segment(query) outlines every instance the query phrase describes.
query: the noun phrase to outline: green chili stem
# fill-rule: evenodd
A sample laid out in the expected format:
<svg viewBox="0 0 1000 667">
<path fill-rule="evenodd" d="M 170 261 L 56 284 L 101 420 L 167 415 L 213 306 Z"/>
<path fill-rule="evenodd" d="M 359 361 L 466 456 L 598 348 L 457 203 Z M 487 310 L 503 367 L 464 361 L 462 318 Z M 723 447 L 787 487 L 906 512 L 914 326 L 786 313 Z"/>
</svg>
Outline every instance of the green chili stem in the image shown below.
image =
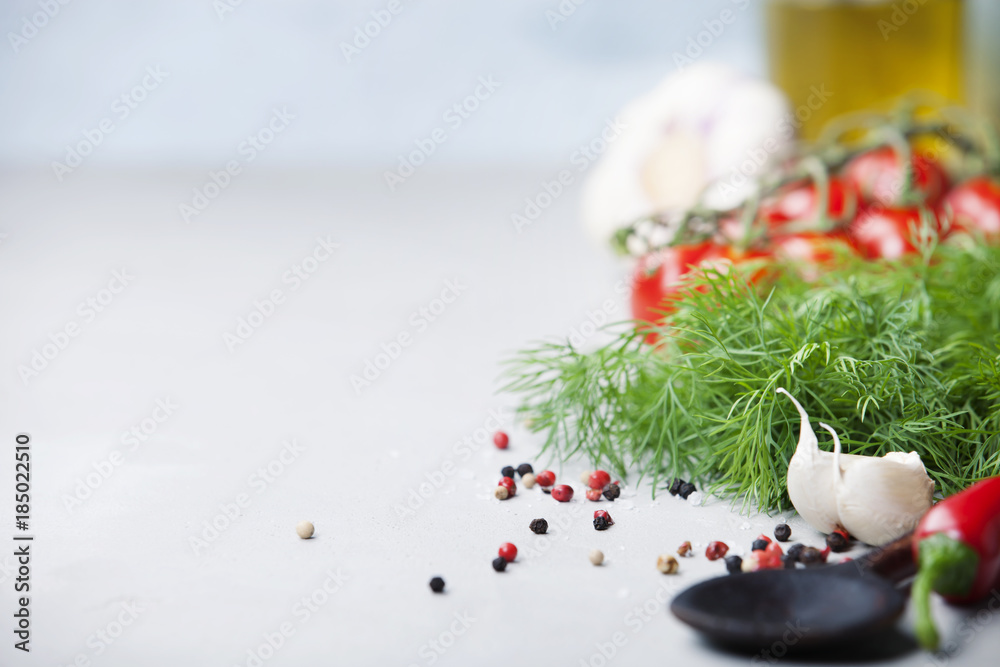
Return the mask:
<svg viewBox="0 0 1000 667">
<path fill-rule="evenodd" d="M 919 572 L 913 583 L 911 595 L 916 616 L 915 631 L 919 642 L 926 650 L 936 650 L 940 641 L 930 609 L 930 593 L 936 592 L 946 595 L 962 596 L 968 593 L 974 580 L 979 562 L 979 556 L 971 547 L 942 533 L 925 538 L 919 545 Z"/>
</svg>

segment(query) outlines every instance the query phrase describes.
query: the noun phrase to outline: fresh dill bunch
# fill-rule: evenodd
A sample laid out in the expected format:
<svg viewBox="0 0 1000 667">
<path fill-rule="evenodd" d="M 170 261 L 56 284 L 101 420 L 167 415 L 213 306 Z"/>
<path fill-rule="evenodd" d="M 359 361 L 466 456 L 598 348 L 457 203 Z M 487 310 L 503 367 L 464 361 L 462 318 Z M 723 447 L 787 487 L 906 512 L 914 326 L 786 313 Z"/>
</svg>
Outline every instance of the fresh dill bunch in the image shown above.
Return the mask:
<svg viewBox="0 0 1000 667">
<path fill-rule="evenodd" d="M 784 478 L 798 439 L 798 417 L 790 402 L 774 393 L 781 385 L 798 398 L 814 420 L 832 424 L 850 454 L 881 455 L 890 451 L 918 451 L 939 491 L 950 495 L 977 480 L 1000 472 L 1000 250 L 996 247 L 941 246 L 896 262 L 871 262 L 846 254 L 815 280 L 804 281 L 794 265 L 774 266 L 751 284 L 740 271 L 707 271 L 691 277 L 666 322 L 637 331 L 633 323 L 620 324 L 615 340 L 589 352 L 565 342 L 543 342 L 508 359 L 505 389 L 520 395 L 520 414 L 535 432 L 545 433 L 544 450 L 561 459 L 583 454 L 594 464 L 652 479 L 654 491 L 672 476 L 690 476 L 716 494 L 769 511 L 789 507 Z M 655 346 L 642 342 L 651 327 L 659 334 Z"/>
</svg>

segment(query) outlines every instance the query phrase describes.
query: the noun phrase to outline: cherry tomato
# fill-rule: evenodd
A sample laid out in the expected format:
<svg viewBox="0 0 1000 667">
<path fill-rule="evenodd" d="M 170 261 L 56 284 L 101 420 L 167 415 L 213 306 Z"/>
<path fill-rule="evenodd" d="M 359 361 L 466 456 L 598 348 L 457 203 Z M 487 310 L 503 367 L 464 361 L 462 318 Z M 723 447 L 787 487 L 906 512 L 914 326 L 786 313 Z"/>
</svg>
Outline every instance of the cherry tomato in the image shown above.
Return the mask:
<svg viewBox="0 0 1000 667">
<path fill-rule="evenodd" d="M 895 206 L 901 203 L 903 172 L 897 152 L 887 145 L 861 154 L 849 162 L 842 175 L 848 186 L 858 193 L 862 201 L 869 203 L 877 202 L 885 206 Z M 913 152 L 910 161 L 912 187 L 922 195 L 925 205 L 936 206 L 948 187 L 948 177 L 941 165 L 931 157 Z"/>
<path fill-rule="evenodd" d="M 663 318 L 663 313 L 673 311 L 670 300 L 676 300 L 682 279 L 692 268 L 707 259 L 718 259 L 725 256 L 725 248 L 709 243 L 693 246 L 677 246 L 664 249 L 641 258 L 634 274 L 631 301 L 633 317 L 637 320 L 645 322 L 656 322 Z"/>
<path fill-rule="evenodd" d="M 951 190 L 944 199 L 943 210 L 950 208 L 953 215 L 953 229 L 982 233 L 987 240 L 1000 242 L 1000 183 L 987 177 L 980 176 L 967 181 Z"/>
<path fill-rule="evenodd" d="M 789 222 L 815 220 L 820 206 L 817 186 L 813 183 L 796 183 L 785 187 L 762 201 L 758 215 L 771 229 L 777 229 Z M 828 182 L 828 193 L 827 216 L 833 222 L 844 221 L 852 216 L 856 208 L 857 195 L 841 178 L 831 177 Z"/>
<path fill-rule="evenodd" d="M 847 252 L 852 252 L 849 237 L 846 231 L 839 230 L 828 233 L 809 232 L 798 234 L 779 236 L 773 238 L 771 244 L 775 256 L 782 260 L 802 265 L 805 277 L 811 280 L 818 277 L 818 268 L 832 265 L 838 255 Z"/>
<path fill-rule="evenodd" d="M 917 251 L 916 242 L 921 223 L 921 213 L 919 208 L 901 208 L 897 209 L 872 207 L 861 212 L 852 223 L 849 230 L 849 235 L 854 246 L 865 258 L 872 259 L 882 258 L 889 259 L 897 259 L 905 255 Z"/>
<path fill-rule="evenodd" d="M 759 250 L 743 251 L 710 243 L 704 243 L 696 246 L 674 246 L 648 255 L 640 260 L 634 277 L 631 301 L 633 317 L 641 322 L 657 322 L 663 319 L 665 313 L 673 312 L 676 308 L 675 303 L 679 300 L 684 277 L 694 269 L 716 268 L 724 274 L 727 267 L 765 258 L 772 256 L 770 252 Z M 767 270 L 762 267 L 753 271 L 747 278 L 751 283 L 756 282 Z M 659 337 L 651 331 L 646 338 L 646 343 L 655 343 Z"/>
</svg>

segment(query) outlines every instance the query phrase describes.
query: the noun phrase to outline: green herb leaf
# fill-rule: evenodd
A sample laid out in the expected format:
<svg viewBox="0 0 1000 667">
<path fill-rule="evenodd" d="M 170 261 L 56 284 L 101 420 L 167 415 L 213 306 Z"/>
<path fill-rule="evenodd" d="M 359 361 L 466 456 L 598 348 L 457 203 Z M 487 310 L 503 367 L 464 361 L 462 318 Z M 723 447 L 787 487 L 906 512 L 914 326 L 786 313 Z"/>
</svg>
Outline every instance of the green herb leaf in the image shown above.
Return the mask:
<svg viewBox="0 0 1000 667">
<path fill-rule="evenodd" d="M 847 452 L 879 456 L 889 451 L 918 451 L 940 491 L 951 494 L 979 479 L 1000 473 L 1000 249 L 993 247 L 960 248 L 946 245 L 898 262 L 869 262 L 853 256 L 838 257 L 837 267 L 809 283 L 791 266 L 780 266 L 754 286 L 737 272 L 710 272 L 692 279 L 667 324 L 656 325 L 661 342 L 651 347 L 633 324 L 621 325 L 616 339 L 593 351 L 584 352 L 567 343 L 544 342 L 509 359 L 506 389 L 521 395 L 520 413 L 536 432 L 545 433 L 545 450 L 562 459 L 583 454 L 594 464 L 652 479 L 654 490 L 672 476 L 689 476 L 716 493 L 767 510 L 789 507 L 785 486 L 786 467 L 797 442 L 798 418 L 787 401 L 777 400 L 774 389 L 782 385 L 801 400 L 810 415 L 837 428 Z"/>
</svg>

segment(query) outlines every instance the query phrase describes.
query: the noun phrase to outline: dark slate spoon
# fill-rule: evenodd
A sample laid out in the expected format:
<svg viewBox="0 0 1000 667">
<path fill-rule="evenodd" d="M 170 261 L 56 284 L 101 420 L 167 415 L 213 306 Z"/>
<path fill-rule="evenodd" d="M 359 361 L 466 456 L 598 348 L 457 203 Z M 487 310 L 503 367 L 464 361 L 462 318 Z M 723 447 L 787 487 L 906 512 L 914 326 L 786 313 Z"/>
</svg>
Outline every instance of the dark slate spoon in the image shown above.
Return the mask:
<svg viewBox="0 0 1000 667">
<path fill-rule="evenodd" d="M 826 648 L 866 638 L 893 627 L 905 608 L 906 596 L 894 586 L 912 576 L 916 570 L 911 551 L 910 535 L 853 561 L 836 565 L 799 569 L 768 570 L 734 575 L 724 575 L 699 583 L 676 596 L 669 607 L 673 614 L 714 642 L 736 650 L 757 651 L 781 644 L 788 650 Z"/>
</svg>

